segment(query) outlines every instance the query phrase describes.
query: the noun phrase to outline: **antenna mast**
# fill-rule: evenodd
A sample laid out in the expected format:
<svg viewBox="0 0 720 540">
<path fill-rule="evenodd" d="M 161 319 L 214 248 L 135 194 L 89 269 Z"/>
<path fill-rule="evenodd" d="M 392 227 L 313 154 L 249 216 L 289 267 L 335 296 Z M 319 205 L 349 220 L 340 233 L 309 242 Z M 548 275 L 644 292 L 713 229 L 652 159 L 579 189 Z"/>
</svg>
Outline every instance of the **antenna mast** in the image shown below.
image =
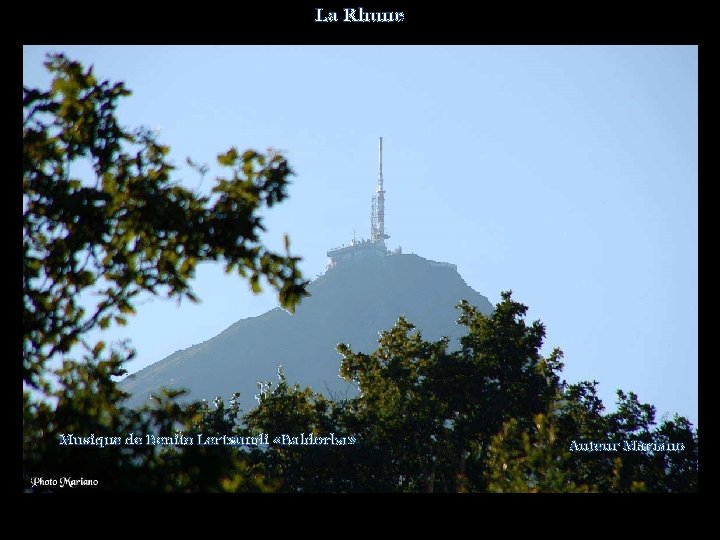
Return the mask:
<svg viewBox="0 0 720 540">
<path fill-rule="evenodd" d="M 385 233 L 384 220 L 384 195 L 385 193 L 383 184 L 382 163 L 382 137 L 379 137 L 379 173 L 376 194 L 373 198 L 372 202 L 371 225 L 371 239 L 373 243 L 384 245 L 384 240 L 390 237 Z"/>
</svg>

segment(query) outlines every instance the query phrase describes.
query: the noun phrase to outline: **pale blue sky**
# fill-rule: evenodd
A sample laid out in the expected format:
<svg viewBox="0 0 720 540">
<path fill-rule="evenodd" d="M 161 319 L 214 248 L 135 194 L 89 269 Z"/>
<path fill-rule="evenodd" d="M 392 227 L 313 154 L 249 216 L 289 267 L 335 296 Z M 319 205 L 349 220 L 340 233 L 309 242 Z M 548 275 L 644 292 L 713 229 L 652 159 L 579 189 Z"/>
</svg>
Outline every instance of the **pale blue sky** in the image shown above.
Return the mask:
<svg viewBox="0 0 720 540">
<path fill-rule="evenodd" d="M 611 406 L 616 388 L 631 390 L 658 408 L 658 415 L 677 412 L 697 422 L 698 303 L 697 223 L 697 48 L 693 46 L 566 47 L 502 46 L 302 46 L 173 47 L 25 46 L 23 84 L 45 87 L 50 79 L 42 66 L 45 51 L 57 50 L 94 67 L 100 77 L 124 81 L 134 94 L 120 103 L 119 117 L 126 126 L 144 125 L 161 130 L 160 141 L 171 146 L 179 177 L 187 186 L 198 186 L 198 177 L 184 165 L 186 155 L 212 166 L 202 190 L 210 189 L 217 154 L 232 146 L 283 149 L 296 172 L 287 202 L 266 213 L 266 244 L 279 249 L 287 231 L 294 252 L 304 257 L 301 268 L 311 279 L 325 270 L 328 249 L 369 233 L 370 202 L 377 176 L 377 137 L 383 136 L 388 246 L 454 264 L 467 283 L 495 303 L 506 288 L 530 308 L 529 317 L 547 324 L 546 352 L 556 345 L 564 349 L 567 380 L 598 379 L 602 399 Z M 240 278 L 225 275 L 221 265 L 204 264 L 198 272 L 194 289 L 204 301 L 198 305 L 158 300 L 143 303 L 127 327 L 106 333 L 112 339 L 130 337 L 139 357 L 127 366 L 131 372 L 214 336 L 239 319 L 263 313 L 277 304 L 273 294 L 253 296 Z"/>
</svg>

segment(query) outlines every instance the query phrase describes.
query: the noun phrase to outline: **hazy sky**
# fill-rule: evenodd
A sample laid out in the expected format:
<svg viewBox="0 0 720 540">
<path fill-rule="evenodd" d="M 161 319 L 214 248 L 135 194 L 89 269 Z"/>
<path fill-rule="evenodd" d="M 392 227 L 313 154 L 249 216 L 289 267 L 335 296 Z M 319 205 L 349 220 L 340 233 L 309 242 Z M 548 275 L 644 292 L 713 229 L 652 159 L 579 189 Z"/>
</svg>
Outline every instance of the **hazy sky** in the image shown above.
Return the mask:
<svg viewBox="0 0 720 540">
<path fill-rule="evenodd" d="M 565 351 L 564 377 L 570 382 L 596 379 L 605 405 L 612 406 L 616 387 L 632 391 L 658 408 L 658 417 L 677 412 L 697 423 L 697 364 L 698 360 L 697 215 L 697 47 L 363 46 L 105 47 L 24 47 L 24 85 L 47 87 L 50 78 L 41 65 L 46 51 L 57 50 L 94 67 L 99 77 L 125 81 L 134 94 L 120 103 L 119 116 L 123 125 L 159 128 L 185 186 L 196 187 L 200 178 L 183 163 L 187 155 L 212 167 L 201 189 L 207 192 L 218 169 L 214 157 L 230 147 L 284 150 L 296 172 L 288 201 L 266 213 L 266 244 L 281 250 L 283 233 L 290 234 L 292 250 L 304 258 L 301 268 L 310 279 L 325 271 L 328 249 L 369 234 L 370 202 L 377 176 L 377 139 L 383 136 L 388 247 L 455 264 L 468 284 L 496 304 L 502 290 L 512 289 L 514 298 L 530 306 L 529 319 L 541 319 L 547 326 L 546 352 L 556 345 Z M 127 327 L 106 332 L 106 339 L 131 338 L 139 356 L 127 366 L 132 373 L 179 350 L 212 338 L 239 319 L 260 314 L 277 305 L 275 294 L 251 295 L 246 282 L 224 273 L 222 265 L 204 264 L 198 271 L 194 289 L 203 301 L 197 305 L 164 300 L 144 301 Z"/>
</svg>

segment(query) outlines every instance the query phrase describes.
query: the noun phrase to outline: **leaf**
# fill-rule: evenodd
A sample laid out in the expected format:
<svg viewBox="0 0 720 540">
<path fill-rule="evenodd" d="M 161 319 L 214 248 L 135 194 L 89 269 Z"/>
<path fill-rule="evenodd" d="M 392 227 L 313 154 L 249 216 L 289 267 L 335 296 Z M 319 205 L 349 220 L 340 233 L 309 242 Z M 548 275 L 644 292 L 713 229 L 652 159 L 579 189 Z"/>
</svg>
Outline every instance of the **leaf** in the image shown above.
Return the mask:
<svg viewBox="0 0 720 540">
<path fill-rule="evenodd" d="M 257 274 L 253 274 L 250 278 L 249 280 L 252 291 L 256 294 L 260 293 L 262 290 L 259 281 L 259 277 Z"/>
<path fill-rule="evenodd" d="M 124 314 L 134 314 L 137 312 L 136 311 L 132 305 L 126 303 L 122 303 L 119 307 L 120 312 Z"/>
<path fill-rule="evenodd" d="M 99 341 L 94 347 L 92 351 L 93 358 L 94 357 L 98 357 L 99 355 L 105 347 L 105 342 L 103 341 Z"/>
<path fill-rule="evenodd" d="M 238 152 L 236 148 L 232 147 L 229 151 L 224 154 L 218 155 L 218 161 L 220 165 L 227 166 L 233 166 L 238 158 Z"/>
</svg>

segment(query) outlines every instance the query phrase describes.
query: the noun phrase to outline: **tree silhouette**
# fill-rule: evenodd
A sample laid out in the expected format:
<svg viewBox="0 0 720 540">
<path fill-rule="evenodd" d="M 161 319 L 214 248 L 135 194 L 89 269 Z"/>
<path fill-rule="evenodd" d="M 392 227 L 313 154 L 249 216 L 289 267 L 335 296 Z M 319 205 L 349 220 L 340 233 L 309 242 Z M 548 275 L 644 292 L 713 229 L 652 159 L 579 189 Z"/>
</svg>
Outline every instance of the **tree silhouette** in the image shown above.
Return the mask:
<svg viewBox="0 0 720 540">
<path fill-rule="evenodd" d="M 254 485 L 251 473 L 241 481 L 234 477 L 238 460 L 218 452 L 162 450 L 145 446 L 94 448 L 61 446 L 57 443 L 62 434 L 125 436 L 127 432 L 144 433 L 190 429 L 202 419 L 193 407 L 182 409 L 173 401 L 178 392 L 165 392 L 156 408 L 137 412 L 122 407 L 123 394 L 112 380 L 125 372 L 121 365 L 135 354 L 124 345 L 107 351 L 105 342 L 90 343 L 89 331 L 127 322 L 125 317 L 136 312 L 132 301 L 141 293 L 198 301 L 189 284 L 200 261 L 223 261 L 228 272 L 237 271 L 256 293 L 261 290 L 261 277 L 277 290 L 280 303 L 291 311 L 305 293 L 305 282 L 298 268 L 299 257 L 290 256 L 287 236 L 284 255 L 266 249 L 258 238 L 264 228 L 258 212 L 284 201 L 291 168 L 280 152 L 231 149 L 218 156 L 218 163 L 229 171 L 228 178 L 218 178 L 209 196 L 200 196 L 172 181 L 173 166 L 168 162 L 169 147 L 158 143 L 157 134 L 145 128 L 124 129 L 115 115 L 118 100 L 131 94 L 123 84 L 97 80 L 93 70 L 56 53 L 44 63 L 54 77 L 49 90 L 23 88 L 23 295 L 24 475 L 27 486 L 31 477 L 98 474 L 102 488 L 151 489 L 220 489 L 229 485 Z M 79 162 L 90 166 L 93 178 L 79 179 L 71 174 Z M 193 467 L 203 469 L 205 474 L 186 480 Z M 60 369 L 48 368 L 49 361 L 63 362 Z M 195 455 L 194 466 L 184 462 Z M 207 471 L 213 459 L 218 466 Z"/>
</svg>

